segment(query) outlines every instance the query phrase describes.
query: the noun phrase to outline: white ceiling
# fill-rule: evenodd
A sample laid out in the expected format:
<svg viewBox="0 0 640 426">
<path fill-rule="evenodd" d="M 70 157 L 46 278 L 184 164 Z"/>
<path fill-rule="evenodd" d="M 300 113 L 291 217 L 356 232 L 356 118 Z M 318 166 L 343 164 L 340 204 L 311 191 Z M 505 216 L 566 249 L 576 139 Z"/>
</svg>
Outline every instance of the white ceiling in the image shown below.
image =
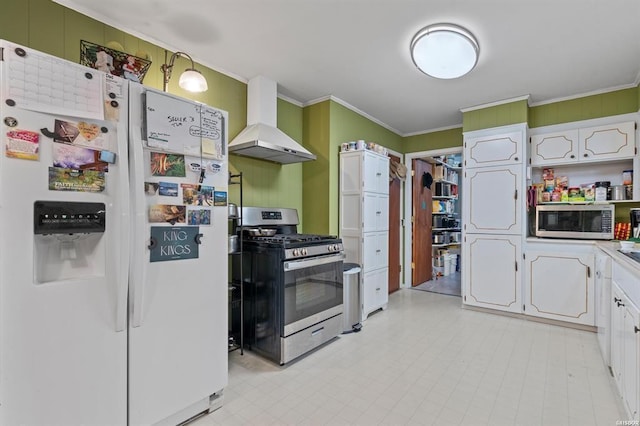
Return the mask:
<svg viewBox="0 0 640 426">
<path fill-rule="evenodd" d="M 640 78 L 640 0 L 172 0 L 54 0 L 59 3 L 166 48 L 188 52 L 196 61 L 244 81 L 260 74 L 279 82 L 278 93 L 303 105 L 331 95 L 348 104 L 401 135 L 406 135 L 458 125 L 462 122 L 461 108 L 527 95 L 532 104 L 609 89 L 636 86 Z M 480 45 L 480 58 L 475 69 L 465 77 L 455 80 L 436 80 L 421 73 L 414 67 L 409 54 L 409 44 L 414 34 L 425 25 L 447 21 L 463 26 L 476 35 Z"/>
</svg>

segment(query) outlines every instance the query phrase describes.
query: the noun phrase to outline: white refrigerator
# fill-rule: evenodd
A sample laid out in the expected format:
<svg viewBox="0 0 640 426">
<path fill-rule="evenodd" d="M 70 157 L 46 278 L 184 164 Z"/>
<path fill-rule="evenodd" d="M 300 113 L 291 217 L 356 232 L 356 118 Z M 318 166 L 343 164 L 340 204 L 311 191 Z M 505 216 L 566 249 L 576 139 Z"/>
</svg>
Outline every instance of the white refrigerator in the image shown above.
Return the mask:
<svg viewBox="0 0 640 426">
<path fill-rule="evenodd" d="M 0 425 L 175 425 L 205 411 L 219 407 L 227 380 L 227 216 L 226 112 L 168 95 L 7 41 L 0 41 L 0 115 L 2 119 L 3 151 L 0 155 Z"/>
</svg>

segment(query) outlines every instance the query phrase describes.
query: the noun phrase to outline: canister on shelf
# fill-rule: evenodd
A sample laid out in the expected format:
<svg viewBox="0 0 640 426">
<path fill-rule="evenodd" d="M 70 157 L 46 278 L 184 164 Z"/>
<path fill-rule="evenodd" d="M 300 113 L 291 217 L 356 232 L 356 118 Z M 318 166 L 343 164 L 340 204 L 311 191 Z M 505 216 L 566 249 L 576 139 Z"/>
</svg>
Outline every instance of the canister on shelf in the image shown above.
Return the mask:
<svg viewBox="0 0 640 426">
<path fill-rule="evenodd" d="M 595 201 L 606 201 L 608 197 L 608 189 L 610 185 L 610 181 L 597 181 L 599 182 L 595 182 Z"/>
<path fill-rule="evenodd" d="M 625 185 L 631 185 L 633 182 L 633 170 L 624 170 L 622 174 L 622 184 Z"/>
</svg>

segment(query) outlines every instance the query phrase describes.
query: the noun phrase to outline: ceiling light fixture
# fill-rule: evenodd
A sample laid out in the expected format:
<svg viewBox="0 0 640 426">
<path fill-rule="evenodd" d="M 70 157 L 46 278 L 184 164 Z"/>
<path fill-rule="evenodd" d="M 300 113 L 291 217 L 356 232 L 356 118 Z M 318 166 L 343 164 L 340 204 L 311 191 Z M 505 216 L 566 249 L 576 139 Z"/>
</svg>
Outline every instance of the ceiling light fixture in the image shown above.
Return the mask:
<svg viewBox="0 0 640 426">
<path fill-rule="evenodd" d="M 471 71 L 477 63 L 479 51 L 479 45 L 475 37 L 467 30 L 457 25 L 440 23 L 428 26 L 420 30 L 412 39 L 410 49 L 413 62 L 420 71 L 430 76 L 441 79 L 452 79 L 460 77 Z"/>
<path fill-rule="evenodd" d="M 187 57 L 191 62 L 191 68 L 187 68 L 180 76 L 179 83 L 179 87 L 188 91 L 197 93 L 206 91 L 208 88 L 207 82 L 205 78 L 195 67 L 193 59 L 187 54 L 183 52 L 179 52 L 173 53 L 167 65 L 166 59 L 167 53 L 165 50 L 165 62 L 161 67 L 164 77 L 163 91 L 167 92 L 169 81 L 171 77 L 173 67 L 176 59 L 181 56 Z"/>
</svg>

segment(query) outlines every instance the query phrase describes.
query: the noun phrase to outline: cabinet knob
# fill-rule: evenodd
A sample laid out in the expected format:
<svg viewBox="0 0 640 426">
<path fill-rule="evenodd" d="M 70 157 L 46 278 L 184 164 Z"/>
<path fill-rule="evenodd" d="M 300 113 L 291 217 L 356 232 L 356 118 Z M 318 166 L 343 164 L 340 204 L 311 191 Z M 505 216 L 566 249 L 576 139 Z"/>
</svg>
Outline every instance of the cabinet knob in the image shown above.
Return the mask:
<svg viewBox="0 0 640 426">
<path fill-rule="evenodd" d="M 582 157 L 588 157 L 588 154 L 586 153 L 582 155 L 584 156 Z"/>
<path fill-rule="evenodd" d="M 623 307 L 626 305 L 620 302 L 617 302 L 617 306 L 619 307 Z"/>
<path fill-rule="evenodd" d="M 576 158 L 575 157 L 575 155 L 573 154 L 569 157 L 572 159 Z"/>
<path fill-rule="evenodd" d="M 614 303 L 617 303 L 621 302 L 621 299 L 614 297 Z"/>
<path fill-rule="evenodd" d="M 636 326 L 634 326 L 634 332 L 636 333 L 640 332 L 640 328 L 639 328 Z"/>
<path fill-rule="evenodd" d="M 381 249 L 377 249 L 376 252 L 376 253 L 380 253 L 381 251 Z"/>
<path fill-rule="evenodd" d="M 375 291 L 379 291 L 382 289 L 379 287 L 375 289 L 377 290 Z"/>
<path fill-rule="evenodd" d="M 519 159 L 520 158 L 516 157 L 515 156 L 514 161 L 519 161 Z"/>
</svg>

